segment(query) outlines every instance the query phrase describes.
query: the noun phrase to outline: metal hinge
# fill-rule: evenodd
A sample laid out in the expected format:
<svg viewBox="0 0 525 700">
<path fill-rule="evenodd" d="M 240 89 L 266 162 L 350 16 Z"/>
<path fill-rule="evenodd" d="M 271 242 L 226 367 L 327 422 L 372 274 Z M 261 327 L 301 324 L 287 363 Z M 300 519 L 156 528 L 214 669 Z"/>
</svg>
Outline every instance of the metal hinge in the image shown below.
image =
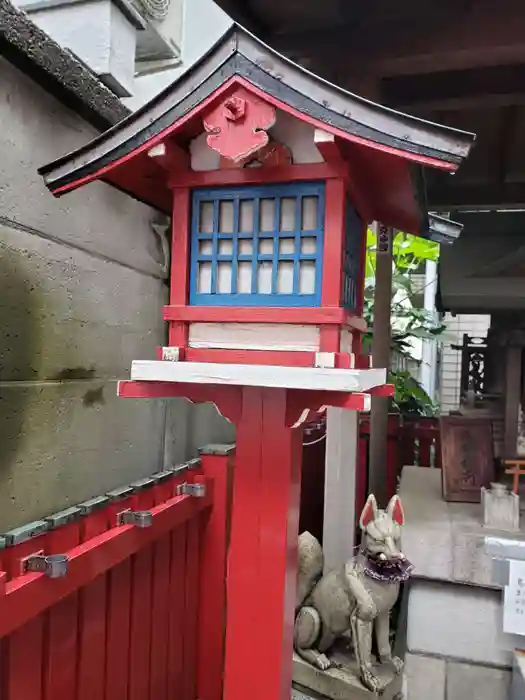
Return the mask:
<svg viewBox="0 0 525 700">
<path fill-rule="evenodd" d="M 153 522 L 151 511 L 135 511 L 127 510 L 120 513 L 118 517 L 119 524 L 126 525 L 134 525 L 139 528 L 146 528 L 152 526 Z"/>
<path fill-rule="evenodd" d="M 42 555 L 33 555 L 28 557 L 24 562 L 24 568 L 25 572 L 36 572 L 43 573 L 50 578 L 57 578 L 65 576 L 68 570 L 68 556 L 59 554 L 61 555 L 50 555 L 46 556 Z"/>
<path fill-rule="evenodd" d="M 195 483 L 189 483 L 185 482 L 177 486 L 177 495 L 187 495 L 199 498 L 205 497 L 206 493 L 206 488 L 205 484 Z"/>
</svg>

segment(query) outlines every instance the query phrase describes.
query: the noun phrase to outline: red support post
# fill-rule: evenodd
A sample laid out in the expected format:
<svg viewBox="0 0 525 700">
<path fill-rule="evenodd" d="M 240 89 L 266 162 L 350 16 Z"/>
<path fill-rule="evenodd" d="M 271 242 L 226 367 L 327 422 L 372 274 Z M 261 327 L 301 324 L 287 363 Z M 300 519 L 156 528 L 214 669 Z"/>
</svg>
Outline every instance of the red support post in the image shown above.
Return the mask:
<svg viewBox="0 0 525 700">
<path fill-rule="evenodd" d="M 199 592 L 199 628 L 197 696 L 200 700 L 222 700 L 224 653 L 224 634 L 226 614 L 226 596 L 227 552 L 229 536 L 229 513 L 231 505 L 234 451 L 234 445 L 211 445 L 200 450 L 202 471 L 205 477 L 213 481 L 214 494 L 213 507 L 203 520 L 201 530 L 201 544 L 199 574 L 200 579 Z"/>
<path fill-rule="evenodd" d="M 283 389 L 265 389 L 245 387 L 243 391 L 242 416 L 237 427 L 237 443 L 228 564 L 225 665 L 224 670 L 224 700 L 245 700 L 248 696 L 254 700 L 289 700 L 292 677 L 293 628 L 294 616 L 301 464 L 301 428 L 291 430 L 286 421 L 288 392 Z M 251 668 L 254 658 L 264 671 L 254 684 Z"/>
</svg>

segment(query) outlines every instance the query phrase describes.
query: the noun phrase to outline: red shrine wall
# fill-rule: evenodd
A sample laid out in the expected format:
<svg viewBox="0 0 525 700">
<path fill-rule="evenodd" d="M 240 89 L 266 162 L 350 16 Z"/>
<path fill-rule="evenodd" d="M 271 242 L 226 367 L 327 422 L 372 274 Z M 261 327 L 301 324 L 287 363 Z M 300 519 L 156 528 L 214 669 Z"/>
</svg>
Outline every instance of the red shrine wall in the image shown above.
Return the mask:
<svg viewBox="0 0 525 700">
<path fill-rule="evenodd" d="M 0 103 L 0 118 L 5 127 L 0 134 L 0 346 L 0 533 L 130 482 L 163 467 L 165 456 L 169 465 L 192 455 L 197 444 L 232 441 L 235 432 L 210 406 L 194 407 L 175 399 L 168 415 L 162 401 L 124 401 L 116 397 L 116 380 L 128 377 L 132 359 L 154 357 L 156 347 L 165 343 L 167 328 L 160 311 L 168 299 L 164 256 L 159 239 L 150 226 L 154 211 L 103 184 L 92 184 L 57 201 L 46 190 L 36 168 L 89 141 L 97 132 L 4 60 L 0 61 L 0 81 L 5 98 Z"/>
</svg>

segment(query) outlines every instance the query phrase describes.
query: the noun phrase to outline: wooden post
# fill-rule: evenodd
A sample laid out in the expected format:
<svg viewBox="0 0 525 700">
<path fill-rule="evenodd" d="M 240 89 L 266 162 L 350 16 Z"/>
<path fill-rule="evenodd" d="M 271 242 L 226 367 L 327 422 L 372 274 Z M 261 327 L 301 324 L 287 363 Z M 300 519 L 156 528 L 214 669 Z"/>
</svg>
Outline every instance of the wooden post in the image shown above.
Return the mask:
<svg viewBox="0 0 525 700">
<path fill-rule="evenodd" d="M 356 499 L 356 473 L 359 421 L 359 412 L 336 408 L 327 408 L 327 437 L 326 442 L 323 547 L 326 570 L 339 567 L 352 556 L 355 543 L 356 515 L 355 511 Z"/>
<path fill-rule="evenodd" d="M 377 368 L 389 368 L 390 361 L 392 276 L 392 252 L 393 230 L 379 224 L 377 236 L 376 277 L 374 304 L 373 333 L 372 352 L 373 366 Z M 382 397 L 372 397 L 370 429 L 369 492 L 375 494 L 379 504 L 386 505 L 385 501 L 387 496 L 386 489 L 387 439 L 388 427 L 388 398 Z"/>
<path fill-rule="evenodd" d="M 514 457 L 517 453 L 518 423 L 519 408 L 521 393 L 521 368 L 522 346 L 509 345 L 507 349 L 506 360 L 506 371 L 505 412 L 505 426 L 504 451 L 506 457 Z"/>
<path fill-rule="evenodd" d="M 243 387 L 242 415 L 237 427 L 237 441 L 231 517 L 231 534 L 228 561 L 225 666 L 223 700 L 289 700 L 292 676 L 293 632 L 297 564 L 297 553 L 302 445 L 302 428 L 291 429 L 286 422 L 287 390 Z"/>
</svg>

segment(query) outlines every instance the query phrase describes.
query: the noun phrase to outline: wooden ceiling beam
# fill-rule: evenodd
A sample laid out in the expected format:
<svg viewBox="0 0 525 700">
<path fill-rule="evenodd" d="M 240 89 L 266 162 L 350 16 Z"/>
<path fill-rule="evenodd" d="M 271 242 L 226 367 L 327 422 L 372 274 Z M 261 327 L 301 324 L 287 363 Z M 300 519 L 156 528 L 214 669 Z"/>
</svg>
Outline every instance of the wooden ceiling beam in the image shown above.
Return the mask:
<svg viewBox="0 0 525 700">
<path fill-rule="evenodd" d="M 525 209 L 525 183 L 507 183 L 502 186 L 491 184 L 477 186 L 442 186 L 428 187 L 428 206 L 430 210 L 438 212 L 468 211 L 483 210 Z"/>
<path fill-rule="evenodd" d="M 353 59 L 366 57 L 367 72 L 387 76 L 433 73 L 437 70 L 458 70 L 481 66 L 494 66 L 525 61 L 525 5 L 514 0 L 502 0 L 498 3 L 486 2 L 470 4 L 460 3 L 429 8 L 428 4 L 421 2 L 418 11 L 411 10 L 409 22 L 403 15 L 390 19 L 381 8 L 368 21 L 367 16 L 356 17 L 354 21 L 327 28 L 270 35 L 268 41 L 279 50 L 307 50 L 339 65 L 347 64 Z M 401 13 L 403 4 L 395 6 Z"/>
<path fill-rule="evenodd" d="M 400 76 L 386 78 L 381 81 L 381 96 L 385 103 L 404 110 L 410 105 L 432 103 L 436 109 L 447 108 L 445 104 L 456 102 L 456 109 L 470 99 L 486 99 L 490 96 L 501 96 L 508 100 L 510 95 L 524 95 L 525 85 L 523 80 L 524 64 L 512 64 L 512 65 L 496 66 L 458 71 L 439 71 L 429 76 L 423 75 Z"/>
</svg>

